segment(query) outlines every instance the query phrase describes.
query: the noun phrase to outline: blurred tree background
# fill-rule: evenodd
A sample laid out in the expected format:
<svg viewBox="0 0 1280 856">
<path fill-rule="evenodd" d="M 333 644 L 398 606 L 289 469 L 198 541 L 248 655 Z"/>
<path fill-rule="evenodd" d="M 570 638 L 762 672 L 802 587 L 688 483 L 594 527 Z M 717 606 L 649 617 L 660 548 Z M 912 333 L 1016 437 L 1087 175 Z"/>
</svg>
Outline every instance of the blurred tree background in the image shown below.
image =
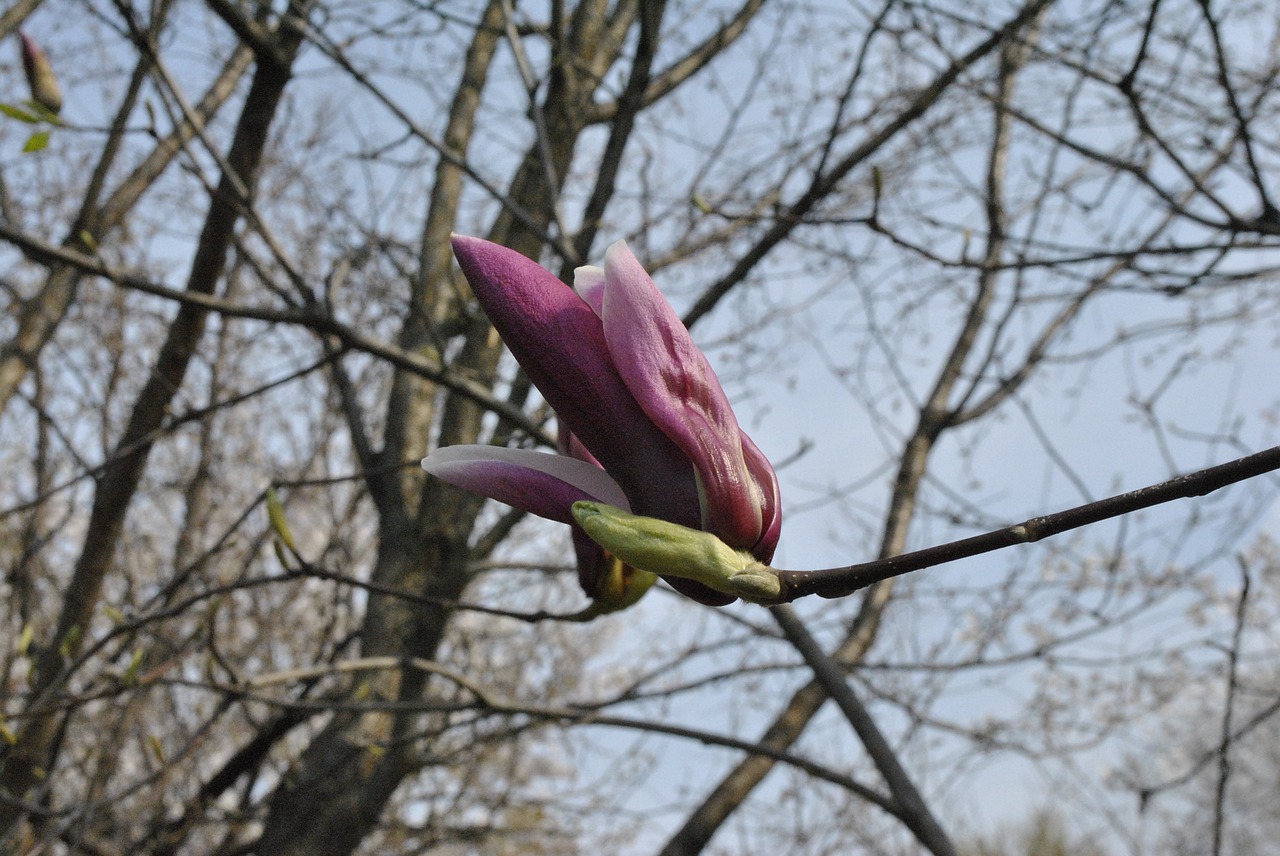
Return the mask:
<svg viewBox="0 0 1280 856">
<path fill-rule="evenodd" d="M 785 513 L 779 567 L 841 566 L 980 532 L 1276 445 L 1280 298 L 1280 14 L 1272 2 L 856 0 L 431 0 L 204 0 L 19 0 L 0 14 L 8 111 L 0 127 L 0 852 L 34 854 L 654 853 L 1265 853 L 1276 836 L 1280 577 L 1274 476 L 1004 552 L 878 584 L 854 597 L 795 605 L 886 744 L 873 749 L 762 607 L 706 608 L 659 587 L 634 609 L 586 623 L 560 620 L 582 608 L 566 531 L 427 479 L 417 462 L 434 447 L 475 442 L 539 448 L 555 435 L 554 418 L 505 352 L 450 257 L 450 232 L 487 236 L 565 276 L 626 237 L 714 362 L 746 428 L 779 468 Z M 18 32 L 43 48 L 62 93 L 60 117 L 29 105 Z M 906 772 L 920 800 L 884 770 L 887 757 Z"/>
</svg>

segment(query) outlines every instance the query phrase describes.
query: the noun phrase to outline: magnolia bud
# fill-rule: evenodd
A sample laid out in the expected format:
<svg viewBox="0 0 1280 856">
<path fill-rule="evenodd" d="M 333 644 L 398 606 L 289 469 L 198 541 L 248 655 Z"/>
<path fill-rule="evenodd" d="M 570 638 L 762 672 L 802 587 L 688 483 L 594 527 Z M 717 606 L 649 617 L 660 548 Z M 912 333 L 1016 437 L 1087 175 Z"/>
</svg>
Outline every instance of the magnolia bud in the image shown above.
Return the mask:
<svg viewBox="0 0 1280 856">
<path fill-rule="evenodd" d="M 56 76 L 46 55 L 37 44 L 24 33 L 18 33 L 22 43 L 22 59 L 30 90 L 32 100 L 55 115 L 59 113 L 62 106 L 62 95 Z"/>
</svg>

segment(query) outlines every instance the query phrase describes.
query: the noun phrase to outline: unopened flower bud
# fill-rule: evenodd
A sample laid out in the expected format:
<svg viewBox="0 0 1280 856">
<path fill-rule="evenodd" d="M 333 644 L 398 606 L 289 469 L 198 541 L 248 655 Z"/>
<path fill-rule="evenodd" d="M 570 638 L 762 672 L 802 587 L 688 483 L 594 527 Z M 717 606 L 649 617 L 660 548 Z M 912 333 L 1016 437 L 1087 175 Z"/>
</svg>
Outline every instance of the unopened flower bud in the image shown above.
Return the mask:
<svg viewBox="0 0 1280 856">
<path fill-rule="evenodd" d="M 59 113 L 63 102 L 61 90 L 52 67 L 47 57 L 40 47 L 24 33 L 19 33 L 22 45 L 22 58 L 25 74 L 29 85 L 32 101 L 55 115 Z"/>
<path fill-rule="evenodd" d="M 572 515 L 586 533 L 612 555 L 629 565 L 652 573 L 694 580 L 721 592 L 759 603 L 777 602 L 781 595 L 781 582 L 771 568 L 755 559 L 749 552 L 731 548 L 713 534 L 654 518 L 638 516 L 601 502 L 579 501 L 572 505 Z"/>
</svg>

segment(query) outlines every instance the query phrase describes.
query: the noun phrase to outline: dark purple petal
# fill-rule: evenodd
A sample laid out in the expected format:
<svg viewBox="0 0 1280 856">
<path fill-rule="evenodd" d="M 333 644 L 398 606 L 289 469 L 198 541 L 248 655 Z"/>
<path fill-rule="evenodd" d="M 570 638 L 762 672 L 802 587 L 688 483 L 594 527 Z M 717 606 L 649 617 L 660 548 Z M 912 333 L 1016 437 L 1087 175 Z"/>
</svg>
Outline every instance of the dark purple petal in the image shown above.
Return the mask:
<svg viewBox="0 0 1280 856">
<path fill-rule="evenodd" d="M 588 498 L 629 509 L 629 503 L 619 486 L 600 467 L 572 458 L 533 451 L 482 445 L 459 445 L 439 449 L 423 460 L 422 465 L 426 471 L 448 483 L 552 520 L 575 525 L 570 510 L 573 502 Z"/>
<path fill-rule="evenodd" d="M 609 352 L 624 382 L 651 420 L 672 440 L 695 466 L 702 503 L 702 526 L 735 548 L 749 549 L 758 543 L 765 528 L 761 510 L 765 499 L 745 460 L 738 422 L 714 372 L 680 320 L 624 242 L 616 242 L 606 251 L 603 320 Z"/>
<path fill-rule="evenodd" d="M 575 555 L 580 586 L 585 593 L 594 600 L 600 593 L 602 581 L 611 568 L 614 559 L 582 530 L 575 522 L 570 529 Z M 557 448 L 561 454 L 599 467 L 599 463 L 574 435 L 561 423 L 557 440 Z"/>
<path fill-rule="evenodd" d="M 616 560 L 594 541 L 576 523 L 572 526 L 571 533 L 577 566 L 578 580 L 581 588 L 586 595 L 593 599 L 599 596 L 602 582 Z"/>
<path fill-rule="evenodd" d="M 557 449 L 560 454 L 593 464 L 599 468 L 599 462 L 585 447 L 562 422 L 557 439 Z"/>
</svg>

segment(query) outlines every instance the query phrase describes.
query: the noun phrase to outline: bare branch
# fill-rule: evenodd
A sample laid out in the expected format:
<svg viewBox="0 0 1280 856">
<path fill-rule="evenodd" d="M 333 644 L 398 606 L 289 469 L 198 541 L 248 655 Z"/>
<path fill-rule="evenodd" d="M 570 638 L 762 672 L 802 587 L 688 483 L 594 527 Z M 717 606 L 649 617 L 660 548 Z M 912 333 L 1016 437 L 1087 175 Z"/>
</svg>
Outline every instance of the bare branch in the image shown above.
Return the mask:
<svg viewBox="0 0 1280 856">
<path fill-rule="evenodd" d="M 808 188 L 794 201 L 783 208 L 783 216 L 739 258 L 733 269 L 705 291 L 683 317 L 684 323 L 690 328 L 701 319 L 775 247 L 788 237 L 811 211 L 834 191 L 851 171 L 866 161 L 903 130 L 927 113 L 966 70 L 1004 44 L 1007 40 L 1050 6 L 1053 0 L 1033 0 L 1021 8 L 1018 14 L 980 43 L 956 59 L 930 82 L 916 93 L 907 106 L 824 173 L 814 176 Z"/>
<path fill-rule="evenodd" d="M 822 650 L 791 607 L 784 604 L 773 607 L 771 611 L 788 639 L 804 659 L 829 696 L 839 706 L 887 784 L 899 811 L 899 816 L 923 846 L 936 856 L 955 856 L 955 848 L 901 764 L 895 751 L 853 691 L 840 667 Z"/>
<path fill-rule="evenodd" d="M 1179 499 L 1200 496 L 1280 469 L 1280 447 L 1273 448 L 1213 467 L 1183 475 L 1167 481 L 1052 514 L 1033 518 L 1002 529 L 942 545 L 852 566 L 815 571 L 777 571 L 784 585 L 783 601 L 788 601 L 812 594 L 828 598 L 842 597 L 874 584 L 903 574 L 1019 544 L 1030 543 L 1077 528 Z"/>
<path fill-rule="evenodd" d="M 1239 678 L 1238 668 L 1243 635 L 1247 620 L 1249 592 L 1251 583 L 1248 563 L 1240 556 L 1241 586 L 1236 608 L 1235 625 L 1228 653 L 1228 672 L 1218 753 L 1219 757 L 1218 774 L 1215 786 L 1214 813 L 1212 832 L 1213 856 L 1221 856 L 1223 843 L 1223 830 L 1226 812 L 1226 796 L 1231 773 L 1232 723 Z"/>
</svg>

